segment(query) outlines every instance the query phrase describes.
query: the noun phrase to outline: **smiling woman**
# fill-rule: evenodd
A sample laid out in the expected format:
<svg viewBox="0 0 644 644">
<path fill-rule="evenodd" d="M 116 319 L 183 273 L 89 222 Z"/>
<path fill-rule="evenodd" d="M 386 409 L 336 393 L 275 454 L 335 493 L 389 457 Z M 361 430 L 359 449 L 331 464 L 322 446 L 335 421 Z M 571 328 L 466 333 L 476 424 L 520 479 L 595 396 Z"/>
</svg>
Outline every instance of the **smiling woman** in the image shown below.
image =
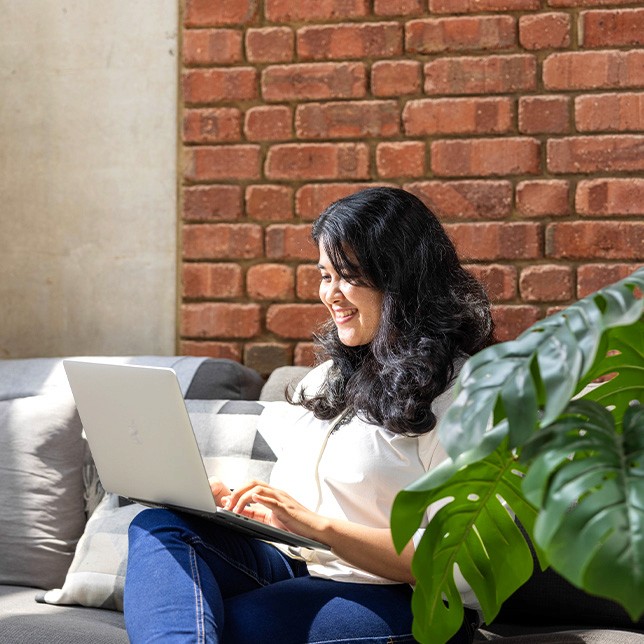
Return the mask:
<svg viewBox="0 0 644 644">
<path fill-rule="evenodd" d="M 399 490 L 438 465 L 446 456 L 433 429 L 452 399 L 452 383 L 465 358 L 491 341 L 491 315 L 483 289 L 460 265 L 454 247 L 436 217 L 418 198 L 398 188 L 371 188 L 342 199 L 323 212 L 313 226 L 313 238 L 319 247 L 320 297 L 331 315 L 318 340 L 329 358 L 303 379 L 290 400 L 266 405 L 256 427 L 278 457 L 268 482 L 252 480 L 230 490 L 222 480 L 210 482 L 216 502 L 229 510 L 328 545 L 329 549 L 295 548 L 251 538 L 200 519 L 165 510 L 145 510 L 131 524 L 125 600 L 126 623 L 131 641 L 190 641 L 300 644 L 316 642 L 413 642 L 411 604 L 413 543 L 397 553 L 390 532 L 390 509 Z M 478 604 L 466 585 L 462 587 L 466 615 L 451 644 L 470 643 Z"/>
</svg>

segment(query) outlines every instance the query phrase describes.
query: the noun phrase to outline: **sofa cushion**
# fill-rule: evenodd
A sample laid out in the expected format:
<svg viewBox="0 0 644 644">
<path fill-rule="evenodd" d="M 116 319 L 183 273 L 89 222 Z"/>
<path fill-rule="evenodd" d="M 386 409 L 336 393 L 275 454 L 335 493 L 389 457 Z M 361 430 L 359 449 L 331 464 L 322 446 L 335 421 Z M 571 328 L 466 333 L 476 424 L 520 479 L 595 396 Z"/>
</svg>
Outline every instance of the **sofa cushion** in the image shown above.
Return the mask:
<svg viewBox="0 0 644 644">
<path fill-rule="evenodd" d="M 85 359 L 118 364 L 130 364 L 173 368 L 177 374 L 180 385 L 185 397 L 205 399 L 244 399 L 253 400 L 258 398 L 264 381 L 256 371 L 231 360 L 186 356 L 156 356 L 104 357 L 81 357 Z M 61 358 L 31 358 L 27 359 L 0 360 L 0 400 L 28 397 L 42 394 L 69 393 L 69 386 Z"/>
<path fill-rule="evenodd" d="M 311 370 L 311 367 L 293 366 L 284 366 L 276 369 L 271 373 L 261 391 L 259 398 L 262 401 L 282 401 L 286 399 L 285 394 L 287 390 L 291 393 L 300 380 Z"/>
<path fill-rule="evenodd" d="M 87 450 L 72 396 L 54 392 L 54 394 L 0 401 L 0 525 L 0 583 L 48 588 L 62 583 L 73 557 L 75 548 L 86 522 L 83 479 L 83 468 Z"/>
<path fill-rule="evenodd" d="M 39 600 L 54 604 L 76 604 L 122 610 L 125 573 L 127 561 L 127 532 L 130 521 L 143 507 L 137 504 L 128 504 L 114 495 L 108 493 L 90 519 L 76 550 L 75 556 L 63 586 L 39 595 Z M 276 457 L 256 430 L 257 421 L 264 408 L 264 404 L 252 401 L 187 400 L 186 404 L 208 475 L 219 476 L 229 487 L 234 487 L 251 478 L 267 479 Z"/>
</svg>

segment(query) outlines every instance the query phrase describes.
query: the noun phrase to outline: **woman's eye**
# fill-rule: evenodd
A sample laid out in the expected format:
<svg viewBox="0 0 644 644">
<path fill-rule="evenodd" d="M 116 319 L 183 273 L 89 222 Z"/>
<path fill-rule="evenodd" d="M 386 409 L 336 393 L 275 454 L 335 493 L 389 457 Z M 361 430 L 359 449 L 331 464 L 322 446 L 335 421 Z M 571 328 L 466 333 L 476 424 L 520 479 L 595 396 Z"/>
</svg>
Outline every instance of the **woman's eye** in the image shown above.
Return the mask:
<svg viewBox="0 0 644 644">
<path fill-rule="evenodd" d="M 331 280 L 331 276 L 329 275 L 322 274 L 321 276 L 321 280 L 325 282 L 330 282 Z"/>
</svg>

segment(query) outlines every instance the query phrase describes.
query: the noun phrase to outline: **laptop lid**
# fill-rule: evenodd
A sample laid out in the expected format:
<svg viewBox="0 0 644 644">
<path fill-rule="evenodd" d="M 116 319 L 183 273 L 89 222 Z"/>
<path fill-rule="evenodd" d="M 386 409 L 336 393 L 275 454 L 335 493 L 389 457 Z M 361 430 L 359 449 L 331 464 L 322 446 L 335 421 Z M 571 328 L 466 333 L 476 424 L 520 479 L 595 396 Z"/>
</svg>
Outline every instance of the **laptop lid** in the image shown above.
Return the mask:
<svg viewBox="0 0 644 644">
<path fill-rule="evenodd" d="M 64 366 L 102 485 L 108 491 L 144 504 L 173 508 L 206 516 L 261 538 L 299 546 L 329 549 L 325 545 L 221 509 L 216 506 L 203 462 L 175 372 L 170 368 L 105 363 L 76 360 L 63 360 Z"/>
</svg>

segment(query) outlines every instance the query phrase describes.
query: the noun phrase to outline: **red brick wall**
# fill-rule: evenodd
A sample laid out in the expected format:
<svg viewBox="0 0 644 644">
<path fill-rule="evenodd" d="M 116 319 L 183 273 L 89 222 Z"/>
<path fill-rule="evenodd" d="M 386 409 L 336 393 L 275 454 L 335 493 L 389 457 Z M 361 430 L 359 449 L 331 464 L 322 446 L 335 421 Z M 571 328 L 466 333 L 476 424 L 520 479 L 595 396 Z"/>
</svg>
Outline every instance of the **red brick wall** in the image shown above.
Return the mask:
<svg viewBox="0 0 644 644">
<path fill-rule="evenodd" d="M 367 185 L 383 183 L 406 187 L 435 207 L 464 260 L 489 289 L 500 339 L 511 338 L 541 317 L 631 272 L 644 258 L 644 9 L 636 2 L 596 0 L 184 0 L 183 17 L 182 126 L 182 298 L 180 312 L 180 349 L 183 353 L 234 358 L 265 373 L 284 363 L 306 364 L 311 358 L 310 332 L 325 315 L 317 297 L 316 251 L 307 240 L 311 221 L 332 200 Z"/>
</svg>

